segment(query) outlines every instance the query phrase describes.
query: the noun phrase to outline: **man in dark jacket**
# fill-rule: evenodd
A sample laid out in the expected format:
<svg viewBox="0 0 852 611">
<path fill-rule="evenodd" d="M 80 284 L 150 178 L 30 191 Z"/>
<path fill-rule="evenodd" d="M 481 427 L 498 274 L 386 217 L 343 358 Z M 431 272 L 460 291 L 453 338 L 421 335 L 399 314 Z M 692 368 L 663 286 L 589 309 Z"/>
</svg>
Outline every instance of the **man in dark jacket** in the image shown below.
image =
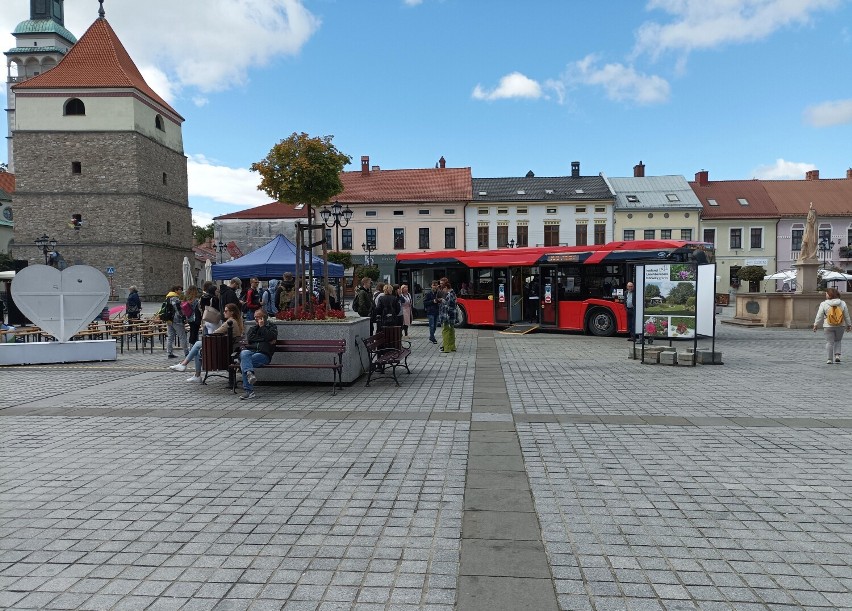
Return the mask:
<svg viewBox="0 0 852 611">
<path fill-rule="evenodd" d="M 255 326 L 251 327 L 247 332 L 246 348 L 240 352 L 240 361 L 242 373 L 244 392 L 240 399 L 251 399 L 255 397 L 253 389 L 256 379 L 254 371 L 255 367 L 263 367 L 270 362 L 274 353 L 277 336 L 277 324 L 268 322 L 267 313 L 261 309 L 254 312 Z"/>
<path fill-rule="evenodd" d="M 224 311 L 225 306 L 230 303 L 234 303 L 241 312 L 242 308 L 238 295 L 235 290 L 241 287 L 241 280 L 237 277 L 235 277 L 230 280 L 228 284 L 223 283 L 220 287 L 219 294 L 219 300 L 221 307 L 220 311 Z"/>
<path fill-rule="evenodd" d="M 427 317 L 429 328 L 429 341 L 434 344 L 438 344 L 435 335 L 439 310 L 439 304 L 437 301 L 440 297 L 438 280 L 433 280 L 431 284 L 431 289 L 424 294 L 424 309 Z"/>
</svg>

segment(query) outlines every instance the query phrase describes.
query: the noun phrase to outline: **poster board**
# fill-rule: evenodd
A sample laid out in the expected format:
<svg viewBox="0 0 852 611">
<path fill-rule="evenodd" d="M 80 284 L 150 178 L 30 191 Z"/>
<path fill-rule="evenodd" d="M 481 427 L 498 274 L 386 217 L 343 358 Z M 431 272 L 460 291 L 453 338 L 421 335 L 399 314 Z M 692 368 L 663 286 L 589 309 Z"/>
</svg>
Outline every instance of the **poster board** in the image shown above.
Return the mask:
<svg viewBox="0 0 852 611">
<path fill-rule="evenodd" d="M 636 318 L 634 332 L 646 338 L 676 340 L 695 340 L 698 336 L 713 337 L 715 332 L 715 264 L 697 265 L 693 263 L 657 263 L 636 265 Z"/>
</svg>

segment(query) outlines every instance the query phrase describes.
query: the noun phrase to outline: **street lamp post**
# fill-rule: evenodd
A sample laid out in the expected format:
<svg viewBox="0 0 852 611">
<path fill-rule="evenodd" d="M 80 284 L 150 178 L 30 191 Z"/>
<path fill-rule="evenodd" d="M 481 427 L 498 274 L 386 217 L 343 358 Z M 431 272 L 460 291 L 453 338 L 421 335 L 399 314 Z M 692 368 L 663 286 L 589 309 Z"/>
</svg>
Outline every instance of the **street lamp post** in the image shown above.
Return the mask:
<svg viewBox="0 0 852 611">
<path fill-rule="evenodd" d="M 831 241 L 829 237 L 823 237 L 819 242 L 818 250 L 822 253 L 823 268 L 826 268 L 829 253 L 832 253 L 836 242 Z"/>
<path fill-rule="evenodd" d="M 49 254 L 56 251 L 57 240 L 50 237 L 44 234 L 34 241 L 37 247 L 42 250 L 45 261 L 45 265 L 47 265 L 49 261 Z"/>
<path fill-rule="evenodd" d="M 340 227 L 346 227 L 353 216 L 353 211 L 349 208 L 348 203 L 345 210 L 336 199 L 330 209 L 325 205 L 319 213 L 326 227 L 331 228 L 335 228 L 335 251 L 340 252 L 340 240 L 339 233 Z"/>
<path fill-rule="evenodd" d="M 373 264 L 373 259 L 371 253 L 376 250 L 375 244 L 371 242 L 362 243 L 362 248 L 366 255 L 366 264 L 372 266 Z"/>
<path fill-rule="evenodd" d="M 225 249 L 226 249 L 227 245 L 223 242 L 220 239 L 214 246 L 214 247 L 218 252 L 218 262 L 222 264 L 222 254 Z"/>
<path fill-rule="evenodd" d="M 511 239 L 508 243 L 509 248 L 514 248 L 515 246 L 515 240 L 513 239 Z"/>
</svg>

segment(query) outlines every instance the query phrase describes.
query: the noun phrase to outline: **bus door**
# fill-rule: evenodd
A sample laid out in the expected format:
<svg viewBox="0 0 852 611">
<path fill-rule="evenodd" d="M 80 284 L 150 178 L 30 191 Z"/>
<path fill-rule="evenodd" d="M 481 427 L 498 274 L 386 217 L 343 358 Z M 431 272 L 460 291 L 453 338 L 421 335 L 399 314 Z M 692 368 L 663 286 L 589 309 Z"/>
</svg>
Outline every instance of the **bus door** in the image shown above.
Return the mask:
<svg viewBox="0 0 852 611">
<path fill-rule="evenodd" d="M 539 290 L 540 300 L 540 322 L 543 327 L 558 327 L 559 280 L 556 266 L 542 266 L 540 273 L 540 286 Z"/>
<path fill-rule="evenodd" d="M 510 323 L 521 322 L 525 320 L 524 304 L 524 298 L 525 282 L 531 273 L 530 268 L 520 267 L 509 268 L 511 273 L 510 294 Z"/>
<path fill-rule="evenodd" d="M 509 270 L 506 268 L 495 268 L 494 273 L 494 318 L 495 324 L 510 324 L 511 287 L 509 280 Z"/>
</svg>

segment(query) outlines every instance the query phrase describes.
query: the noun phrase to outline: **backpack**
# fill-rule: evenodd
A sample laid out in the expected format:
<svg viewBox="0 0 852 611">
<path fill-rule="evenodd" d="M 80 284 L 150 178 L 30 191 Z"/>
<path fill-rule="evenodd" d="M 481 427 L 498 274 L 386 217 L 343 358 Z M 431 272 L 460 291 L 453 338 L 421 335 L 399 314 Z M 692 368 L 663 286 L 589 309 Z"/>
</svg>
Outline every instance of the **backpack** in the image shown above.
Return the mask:
<svg viewBox="0 0 852 611">
<path fill-rule="evenodd" d="M 826 319 L 829 325 L 834 326 L 842 326 L 844 319 L 842 308 L 836 305 L 830 305 L 827 311 Z"/>
<path fill-rule="evenodd" d="M 371 308 L 371 297 L 368 292 L 362 289 L 359 289 L 354 300 L 353 299 L 352 309 L 357 312 L 361 316 L 369 316 Z"/>
<path fill-rule="evenodd" d="M 170 298 L 166 298 L 158 311 L 157 316 L 161 321 L 173 321 L 175 312 L 173 305 Z"/>
<path fill-rule="evenodd" d="M 188 321 L 192 322 L 193 312 L 193 306 L 192 302 L 186 301 L 180 302 L 181 311 L 183 315 Z"/>
</svg>

